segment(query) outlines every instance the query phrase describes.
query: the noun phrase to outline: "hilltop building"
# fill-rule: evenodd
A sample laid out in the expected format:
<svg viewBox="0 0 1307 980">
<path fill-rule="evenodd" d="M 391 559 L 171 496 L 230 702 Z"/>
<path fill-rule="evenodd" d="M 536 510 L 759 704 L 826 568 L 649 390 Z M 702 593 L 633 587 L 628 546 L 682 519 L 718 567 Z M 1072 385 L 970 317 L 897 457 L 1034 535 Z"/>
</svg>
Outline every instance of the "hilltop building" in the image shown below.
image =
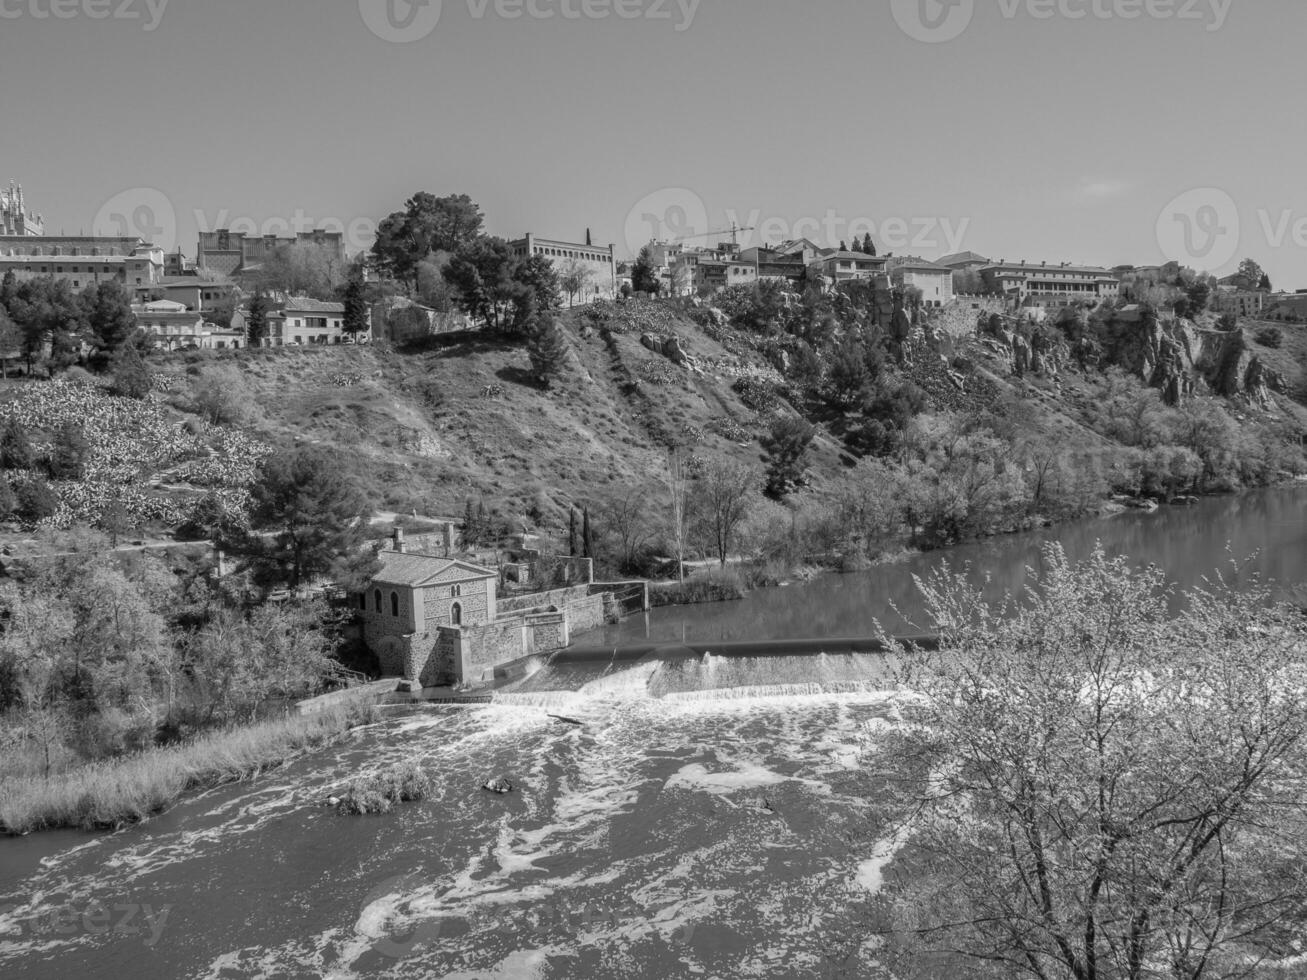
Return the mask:
<svg viewBox="0 0 1307 980">
<path fill-rule="evenodd" d="M 304 297 L 290 297 L 275 311 L 267 315 L 267 334 L 261 345 L 267 347 L 323 345 L 337 345 L 348 342 L 367 341 L 371 333 L 364 333 L 355 338 L 344 331 L 344 303 L 326 302 Z"/>
<path fill-rule="evenodd" d="M 980 272 L 988 291 L 1021 305 L 1048 306 L 1065 306 L 1082 301 L 1094 301 L 1117 297 L 1120 292 L 1120 280 L 1107 269 L 1099 267 L 1079 266 L 1068 263 L 1055 264 L 1022 262 L 1018 263 L 1001 262 L 983 267 Z"/>
<path fill-rule="evenodd" d="M 882 256 L 873 256 L 860 252 L 831 250 L 819 254 L 810 264 L 814 271 L 838 284 L 853 281 L 869 281 L 885 275 L 889 258 Z"/>
<path fill-rule="evenodd" d="M 949 304 L 954 300 L 953 271 L 945 266 L 916 257 L 891 257 L 887 263 L 892 285 L 901 288 L 914 288 L 920 291 L 922 305 L 929 308 L 938 308 Z"/>
<path fill-rule="evenodd" d="M 330 250 L 341 263 L 345 263 L 346 255 L 343 233 L 316 230 L 282 238 L 275 235 L 253 236 L 227 230 L 200 233 L 196 261 L 197 269 L 233 278 L 238 278 L 259 272 L 264 262 L 275 255 L 279 249 L 300 244 L 312 245 Z"/>
<path fill-rule="evenodd" d="M 239 349 L 246 346 L 246 340 L 242 331 L 237 328 L 224 329 L 216 324 L 205 321 L 201 313 L 187 309 L 184 304 L 166 300 L 160 300 L 132 306 L 138 325 L 149 334 L 153 347 L 168 351 L 191 348 L 212 350 Z"/>
<path fill-rule="evenodd" d="M 48 276 L 68 280 L 73 289 L 81 289 L 100 282 L 115 279 L 131 288 L 156 286 L 163 278 L 164 260 L 163 249 L 138 238 L 115 238 L 80 236 L 51 237 L 28 235 L 0 236 L 0 277 L 11 270 L 20 280 Z"/>
<path fill-rule="evenodd" d="M 571 263 L 576 263 L 589 273 L 589 280 L 575 299 L 584 303 L 602 299 L 613 299 L 617 292 L 617 265 L 614 245 L 600 246 L 540 238 L 528 232 L 525 237 L 509 243 L 513 255 L 520 257 L 541 256 L 550 260 L 556 272 L 563 273 Z"/>
<path fill-rule="evenodd" d="M 17 185 L 11 180 L 7 191 L 0 187 L 0 236 L 37 237 L 44 235 L 44 228 L 41 216 L 27 210 L 21 185 Z"/>
</svg>

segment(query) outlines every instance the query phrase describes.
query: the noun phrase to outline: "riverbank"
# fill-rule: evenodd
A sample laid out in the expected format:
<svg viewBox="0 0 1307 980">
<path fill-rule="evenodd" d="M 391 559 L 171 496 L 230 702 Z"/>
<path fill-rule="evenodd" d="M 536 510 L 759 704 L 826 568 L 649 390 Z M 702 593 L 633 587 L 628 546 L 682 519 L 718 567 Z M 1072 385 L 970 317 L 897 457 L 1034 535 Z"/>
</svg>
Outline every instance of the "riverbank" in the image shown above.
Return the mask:
<svg viewBox="0 0 1307 980">
<path fill-rule="evenodd" d="M 234 782 L 241 782 L 281 767 L 300 754 L 329 744 L 372 718 L 371 709 L 355 707 L 293 717 L 207 734 L 185 744 L 147 750 L 131 756 L 87 765 L 51 776 L 15 778 L 0 784 L 0 832 L 20 836 L 42 830 L 77 828 L 88 830 L 116 829 L 146 820 L 176 803 L 186 793 Z"/>
</svg>

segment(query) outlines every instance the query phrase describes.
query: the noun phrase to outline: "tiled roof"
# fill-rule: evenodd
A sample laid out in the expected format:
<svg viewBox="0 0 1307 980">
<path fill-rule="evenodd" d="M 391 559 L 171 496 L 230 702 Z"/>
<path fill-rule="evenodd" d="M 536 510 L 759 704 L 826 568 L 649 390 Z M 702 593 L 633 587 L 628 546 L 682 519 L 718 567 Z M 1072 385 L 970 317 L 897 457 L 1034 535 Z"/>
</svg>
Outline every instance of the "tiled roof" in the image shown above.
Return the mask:
<svg viewBox="0 0 1307 980">
<path fill-rule="evenodd" d="M 952 270 L 940 264 L 917 257 L 907 257 L 891 259 L 889 264 L 892 269 L 903 269 L 951 274 Z"/>
<path fill-rule="evenodd" d="M 408 554 L 391 551 L 382 551 L 378 555 L 383 567 L 372 579 L 376 583 L 414 588 L 421 586 L 455 566 L 467 571 L 467 578 L 481 578 L 496 577 L 496 572 L 460 560 L 415 554 Z"/>
<path fill-rule="evenodd" d="M 1102 267 L 1033 263 L 996 263 L 987 267 L 988 269 L 1021 273 L 1064 273 L 1088 273 L 1116 280 L 1117 277 L 1111 274 L 1109 270 Z"/>
<path fill-rule="evenodd" d="M 331 313 L 344 313 L 344 303 L 318 301 L 307 297 L 291 297 L 283 305 L 283 311 Z"/>
<path fill-rule="evenodd" d="M 851 260 L 860 261 L 875 261 L 883 264 L 888 261 L 886 257 L 880 256 L 872 256 L 861 252 L 843 251 L 836 250 L 820 256 L 820 261 L 824 261 L 834 259 L 845 261 Z"/>
<path fill-rule="evenodd" d="M 965 252 L 956 253 L 945 256 L 938 260 L 938 264 L 944 266 L 948 266 L 978 263 L 988 264 L 992 261 L 990 259 L 973 251 L 963 251 Z"/>
</svg>

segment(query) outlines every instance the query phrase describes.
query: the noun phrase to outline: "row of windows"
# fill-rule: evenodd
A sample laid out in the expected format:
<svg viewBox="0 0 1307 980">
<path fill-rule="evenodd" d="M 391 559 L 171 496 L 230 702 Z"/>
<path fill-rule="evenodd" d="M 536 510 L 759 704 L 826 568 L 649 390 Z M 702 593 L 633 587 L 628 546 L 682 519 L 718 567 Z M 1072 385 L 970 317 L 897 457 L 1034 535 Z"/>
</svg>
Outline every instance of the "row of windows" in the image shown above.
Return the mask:
<svg viewBox="0 0 1307 980">
<path fill-rule="evenodd" d="M 580 252 L 575 250 L 541 247 L 537 247 L 536 253 L 551 257 L 572 258 L 604 263 L 608 263 L 610 259 L 609 254 L 596 254 Z"/>
<path fill-rule="evenodd" d="M 64 255 L 75 257 L 83 254 L 79 247 L 72 247 L 65 253 L 60 246 L 18 246 L 10 248 L 6 254 L 10 256 L 29 256 L 38 257 L 42 256 L 57 257 Z M 111 248 L 103 249 L 97 247 L 91 249 L 85 254 L 91 257 L 106 256 L 124 256 L 131 254 L 125 251 Z"/>
</svg>

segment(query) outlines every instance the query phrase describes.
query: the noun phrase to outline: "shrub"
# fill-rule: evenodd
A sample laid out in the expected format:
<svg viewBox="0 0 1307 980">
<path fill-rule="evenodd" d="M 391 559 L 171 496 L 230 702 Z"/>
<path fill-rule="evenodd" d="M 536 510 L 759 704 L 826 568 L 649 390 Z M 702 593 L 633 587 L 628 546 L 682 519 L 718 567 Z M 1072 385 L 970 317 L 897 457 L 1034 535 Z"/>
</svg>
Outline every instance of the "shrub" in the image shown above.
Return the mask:
<svg viewBox="0 0 1307 980">
<path fill-rule="evenodd" d="M 32 478 L 22 483 L 17 489 L 18 514 L 26 520 L 33 523 L 54 516 L 59 506 L 59 498 L 44 479 L 35 474 Z"/>
<path fill-rule="evenodd" d="M 337 812 L 343 815 L 370 815 L 390 812 L 396 804 L 423 800 L 431 791 L 434 784 L 429 775 L 414 763 L 404 763 L 385 771 L 356 779 L 349 783 L 336 805 Z"/>
<path fill-rule="evenodd" d="M 11 418 L 0 432 L 0 467 L 6 470 L 31 470 L 35 464 L 35 454 L 32 448 L 25 429 L 16 419 Z"/>
<path fill-rule="evenodd" d="M 1258 344 L 1268 348 L 1277 349 L 1282 347 L 1284 338 L 1283 331 L 1277 327 L 1266 327 L 1258 331 L 1255 338 Z"/>
</svg>

